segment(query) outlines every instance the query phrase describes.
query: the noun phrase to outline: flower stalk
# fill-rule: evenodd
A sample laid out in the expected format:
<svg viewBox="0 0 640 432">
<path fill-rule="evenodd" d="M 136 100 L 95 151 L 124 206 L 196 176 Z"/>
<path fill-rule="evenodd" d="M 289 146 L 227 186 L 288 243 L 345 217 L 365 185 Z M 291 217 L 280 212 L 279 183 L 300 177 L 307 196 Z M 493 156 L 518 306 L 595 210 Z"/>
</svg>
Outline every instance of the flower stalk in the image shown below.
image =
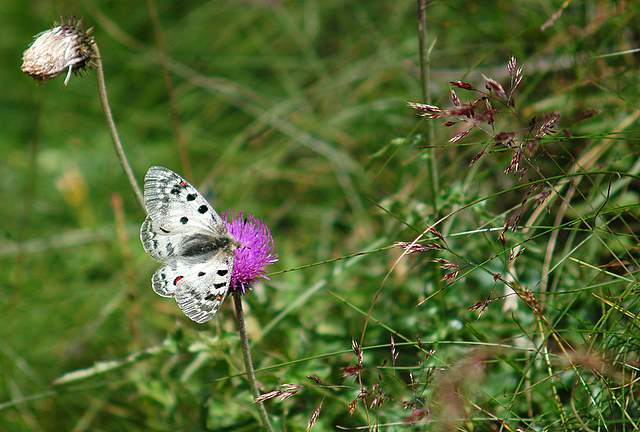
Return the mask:
<svg viewBox="0 0 640 432">
<path fill-rule="evenodd" d="M 240 291 L 234 291 L 232 295 L 236 314 L 236 323 L 239 334 L 241 340 L 243 357 L 246 374 L 254 400 L 258 406 L 260 419 L 263 426 L 268 431 L 273 432 L 273 429 L 270 423 L 266 409 L 263 403 L 259 398 L 260 396 L 255 375 L 255 371 L 250 350 L 249 341 L 246 329 L 243 311 L 242 300 L 242 295 Z"/>
<path fill-rule="evenodd" d="M 140 205 L 144 210 L 144 202 L 143 195 L 134 175 L 123 147 L 111 110 L 106 89 L 103 66 L 100 52 L 97 45 L 94 40 L 93 47 L 95 54 L 95 63 L 98 87 L 101 105 L 104 112 L 116 153 L 119 160 Z"/>
<path fill-rule="evenodd" d="M 143 194 L 136 180 L 126 155 L 115 124 L 108 99 L 105 82 L 103 66 L 98 46 L 92 34 L 92 29 L 85 29 L 81 20 L 70 18 L 61 22 L 60 24 L 35 36 L 33 41 L 23 54 L 21 70 L 28 75 L 37 80 L 44 81 L 53 79 L 64 73 L 65 75 L 64 85 L 67 86 L 73 73 L 79 74 L 90 68 L 96 67 L 99 97 L 107 122 L 116 153 L 140 205 L 144 209 Z"/>
</svg>

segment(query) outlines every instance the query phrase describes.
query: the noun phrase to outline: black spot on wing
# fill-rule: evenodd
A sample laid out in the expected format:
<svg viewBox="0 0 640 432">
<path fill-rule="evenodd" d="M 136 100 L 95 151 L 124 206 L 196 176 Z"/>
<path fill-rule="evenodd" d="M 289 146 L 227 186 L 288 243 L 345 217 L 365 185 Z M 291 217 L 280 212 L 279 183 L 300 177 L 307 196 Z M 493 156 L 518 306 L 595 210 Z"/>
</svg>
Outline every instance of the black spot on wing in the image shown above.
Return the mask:
<svg viewBox="0 0 640 432">
<path fill-rule="evenodd" d="M 174 254 L 175 250 L 172 244 L 168 242 L 166 245 L 166 251 L 168 256 L 172 256 Z"/>
<path fill-rule="evenodd" d="M 225 282 L 220 283 L 214 284 L 214 288 L 216 289 L 220 289 L 226 286 L 228 284 Z"/>
<path fill-rule="evenodd" d="M 200 277 L 204 276 L 205 274 L 205 272 L 199 272 L 198 275 Z"/>
<path fill-rule="evenodd" d="M 196 199 L 197 195 L 195 194 L 188 194 L 186 197 L 187 201 L 192 201 Z"/>
<path fill-rule="evenodd" d="M 223 270 L 218 270 L 217 273 L 219 276 L 225 276 L 228 272 L 228 270 L 226 269 L 221 269 Z"/>
<path fill-rule="evenodd" d="M 184 225 L 185 224 L 188 222 L 188 218 L 184 216 L 180 219 L 180 223 Z"/>
<path fill-rule="evenodd" d="M 208 211 L 208 207 L 206 205 L 202 205 L 198 208 L 198 212 L 202 214 L 206 213 Z"/>
</svg>

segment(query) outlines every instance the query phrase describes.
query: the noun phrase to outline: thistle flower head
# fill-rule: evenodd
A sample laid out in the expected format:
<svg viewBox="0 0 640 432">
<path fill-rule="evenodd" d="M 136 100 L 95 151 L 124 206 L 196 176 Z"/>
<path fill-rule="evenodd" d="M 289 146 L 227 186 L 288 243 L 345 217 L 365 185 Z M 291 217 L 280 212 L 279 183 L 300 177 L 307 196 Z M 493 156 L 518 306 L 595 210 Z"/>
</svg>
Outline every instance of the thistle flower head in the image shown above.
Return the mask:
<svg viewBox="0 0 640 432">
<path fill-rule="evenodd" d="M 234 214 L 227 212 L 222 217 L 230 234 L 239 243 L 239 247 L 235 250 L 233 270 L 231 278 L 230 289 L 244 293 L 248 290 L 253 282 L 258 278 L 268 279 L 265 273 L 267 265 L 277 262 L 277 257 L 274 252 L 274 242 L 269 228 L 261 221 L 256 219 L 253 215 L 240 213 Z"/>
<path fill-rule="evenodd" d="M 36 35 L 33 42 L 23 53 L 21 70 L 35 79 L 40 80 L 49 80 L 66 71 L 65 86 L 68 82 L 72 72 L 79 72 L 92 65 L 93 61 L 96 57 L 93 38 L 91 34 L 91 29 L 85 30 L 80 21 L 72 18 L 60 25 Z"/>
</svg>

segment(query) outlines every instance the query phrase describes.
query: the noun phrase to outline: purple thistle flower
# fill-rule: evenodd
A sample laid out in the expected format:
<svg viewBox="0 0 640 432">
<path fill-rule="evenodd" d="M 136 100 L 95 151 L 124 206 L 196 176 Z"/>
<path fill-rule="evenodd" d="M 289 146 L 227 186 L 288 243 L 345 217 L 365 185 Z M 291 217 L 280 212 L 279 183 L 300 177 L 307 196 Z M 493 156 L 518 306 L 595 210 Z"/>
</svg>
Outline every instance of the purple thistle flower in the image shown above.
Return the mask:
<svg viewBox="0 0 640 432">
<path fill-rule="evenodd" d="M 232 237 L 240 244 L 235 251 L 233 268 L 230 285 L 230 290 L 245 293 L 257 278 L 269 279 L 265 273 L 267 265 L 277 262 L 277 257 L 274 252 L 274 242 L 269 228 L 261 221 L 250 214 L 234 213 L 227 211 L 222 216 Z"/>
</svg>

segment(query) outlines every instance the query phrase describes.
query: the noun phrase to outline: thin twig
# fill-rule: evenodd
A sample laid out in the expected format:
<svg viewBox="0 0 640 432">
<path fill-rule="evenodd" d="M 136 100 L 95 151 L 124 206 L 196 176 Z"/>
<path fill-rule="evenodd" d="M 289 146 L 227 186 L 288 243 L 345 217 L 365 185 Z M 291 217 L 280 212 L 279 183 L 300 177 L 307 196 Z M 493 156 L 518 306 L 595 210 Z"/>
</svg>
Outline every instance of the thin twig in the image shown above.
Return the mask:
<svg viewBox="0 0 640 432">
<path fill-rule="evenodd" d="M 99 94 L 101 103 L 109 128 L 116 153 L 140 205 L 144 210 L 144 202 L 143 195 L 134 175 L 121 142 L 110 107 L 107 94 L 105 82 L 103 66 L 100 53 L 97 45 L 94 41 L 93 46 L 96 57 L 95 61 Z"/>
<path fill-rule="evenodd" d="M 241 293 L 233 293 L 234 304 L 236 312 L 236 322 L 242 345 L 243 358 L 245 366 L 246 374 L 254 398 L 254 402 L 260 395 L 257 385 L 249 344 L 248 336 L 246 330 L 243 312 Z M 259 413 L 261 421 L 265 429 L 271 432 L 273 432 L 273 429 L 269 421 L 268 415 L 263 403 L 255 401 L 259 408 Z"/>
</svg>

